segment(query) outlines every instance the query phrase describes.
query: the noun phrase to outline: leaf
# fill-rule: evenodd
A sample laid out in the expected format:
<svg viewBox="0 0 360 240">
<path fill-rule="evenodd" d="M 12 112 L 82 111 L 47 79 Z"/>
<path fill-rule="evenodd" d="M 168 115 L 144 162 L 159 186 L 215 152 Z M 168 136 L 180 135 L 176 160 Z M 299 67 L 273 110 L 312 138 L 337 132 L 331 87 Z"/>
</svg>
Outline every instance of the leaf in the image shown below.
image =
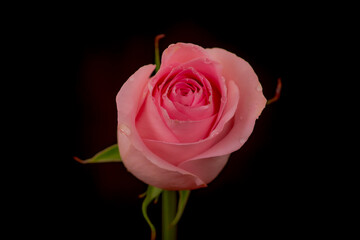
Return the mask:
<svg viewBox="0 0 360 240">
<path fill-rule="evenodd" d="M 156 230 L 154 226 L 150 220 L 147 214 L 147 208 L 148 206 L 153 200 L 158 198 L 158 197 L 163 191 L 162 189 L 154 187 L 150 185 L 149 185 L 147 190 L 146 192 L 146 196 L 143 202 L 142 207 L 142 212 L 145 219 L 149 225 L 151 230 L 151 240 L 155 240 L 156 236 Z"/>
<path fill-rule="evenodd" d="M 85 160 L 83 160 L 77 157 L 74 157 L 75 160 L 83 164 L 92 163 L 97 163 L 116 162 L 122 162 L 117 143 L 108 147 L 94 155 L 93 157 Z"/>
<path fill-rule="evenodd" d="M 175 217 L 171 224 L 173 226 L 175 226 L 177 224 L 181 217 L 184 211 L 186 205 L 189 198 L 190 192 L 192 191 L 188 190 L 183 190 L 179 191 L 179 199 L 177 212 Z"/>
</svg>

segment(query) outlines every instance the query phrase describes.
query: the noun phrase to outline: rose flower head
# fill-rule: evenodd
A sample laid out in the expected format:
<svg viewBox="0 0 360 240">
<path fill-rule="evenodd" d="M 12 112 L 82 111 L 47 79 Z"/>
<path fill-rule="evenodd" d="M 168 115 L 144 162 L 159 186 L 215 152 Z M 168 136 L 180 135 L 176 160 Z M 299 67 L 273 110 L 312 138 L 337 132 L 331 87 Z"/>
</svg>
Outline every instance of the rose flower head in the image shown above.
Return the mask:
<svg viewBox="0 0 360 240">
<path fill-rule="evenodd" d="M 266 104 L 266 100 L 262 92 L 262 88 L 257 76 L 251 66 L 245 60 L 223 49 L 217 48 L 206 49 L 190 43 L 178 43 L 171 45 L 163 52 L 161 66 L 157 73 L 151 77 L 156 65 L 147 65 L 140 68 L 124 83 L 116 97 L 118 116 L 118 142 L 120 154 L 125 166 L 131 173 L 144 182 L 150 185 L 167 190 L 175 190 L 194 189 L 207 186 L 221 171 L 225 165 L 231 153 L 239 149 L 246 142 L 253 130 L 256 121 Z"/>
</svg>

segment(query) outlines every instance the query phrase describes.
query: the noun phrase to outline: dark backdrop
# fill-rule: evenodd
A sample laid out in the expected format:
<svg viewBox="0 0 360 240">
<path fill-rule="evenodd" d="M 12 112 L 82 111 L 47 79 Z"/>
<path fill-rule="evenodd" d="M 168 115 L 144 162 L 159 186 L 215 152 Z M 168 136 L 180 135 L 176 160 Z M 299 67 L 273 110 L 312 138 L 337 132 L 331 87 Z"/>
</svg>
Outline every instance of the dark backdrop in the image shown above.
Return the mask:
<svg viewBox="0 0 360 240">
<path fill-rule="evenodd" d="M 266 108 L 257 122 L 253 133 L 245 145 L 238 151 L 232 154 L 224 170 L 207 188 L 193 191 L 179 226 L 179 239 L 244 239 L 248 236 L 254 237 L 284 237 L 288 239 L 298 236 L 306 236 L 319 228 L 319 224 L 326 215 L 323 199 L 319 198 L 324 188 L 323 181 L 313 173 L 318 173 L 319 162 L 313 150 L 317 147 L 315 140 L 319 134 L 312 131 L 318 123 L 315 110 L 318 103 L 312 100 L 314 85 L 321 85 L 323 80 L 312 78 L 310 74 L 314 66 L 307 60 L 319 57 L 318 48 L 321 41 L 317 38 L 326 24 L 312 21 L 317 12 L 313 10 L 271 5 L 260 10 L 258 6 L 226 5 L 208 7 L 182 3 L 164 7 L 159 2 L 159 6 L 120 6 L 103 9 L 97 6 L 54 6 L 38 15 L 34 14 L 29 24 L 24 19 L 25 28 L 22 36 L 27 39 L 25 46 L 29 52 L 25 59 L 34 66 L 35 72 L 25 86 L 30 86 L 37 91 L 24 90 L 30 97 L 22 100 L 25 105 L 25 136 L 22 141 L 31 148 L 24 160 L 30 167 L 19 167 L 26 178 L 19 181 L 17 202 L 24 208 L 15 218 L 15 222 L 27 226 L 25 232 L 52 239 L 57 236 L 86 238 L 95 235 L 103 239 L 149 239 L 149 229 L 141 213 L 142 200 L 137 197 L 146 190 L 146 185 L 135 178 L 119 163 L 92 165 L 81 165 L 73 160 L 73 156 L 86 158 L 116 142 L 116 113 L 115 97 L 123 83 L 141 66 L 154 62 L 154 36 L 163 33 L 167 36 L 160 41 L 160 51 L 164 50 L 170 43 L 189 42 L 205 47 L 219 47 L 235 53 L 250 63 L 259 77 L 266 97 L 271 98 L 274 94 L 277 78 L 282 77 L 283 87 L 280 100 Z M 160 204 L 150 206 L 149 213 L 160 233 Z"/>
</svg>

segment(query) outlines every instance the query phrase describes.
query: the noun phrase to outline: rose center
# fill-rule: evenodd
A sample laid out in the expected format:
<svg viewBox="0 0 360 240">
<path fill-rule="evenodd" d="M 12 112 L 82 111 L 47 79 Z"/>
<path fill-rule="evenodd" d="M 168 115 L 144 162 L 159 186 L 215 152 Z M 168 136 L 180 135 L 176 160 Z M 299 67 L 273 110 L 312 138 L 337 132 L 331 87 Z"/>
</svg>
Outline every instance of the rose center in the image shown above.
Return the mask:
<svg viewBox="0 0 360 240">
<path fill-rule="evenodd" d="M 187 96 L 190 92 L 193 93 L 190 88 L 179 88 L 181 89 L 177 89 L 176 92 L 178 94 L 179 94 L 183 96 Z"/>
<path fill-rule="evenodd" d="M 204 97 L 202 87 L 199 82 L 193 79 L 187 78 L 186 78 L 175 83 L 170 87 L 170 91 L 168 93 L 168 97 L 174 102 L 176 102 L 185 106 L 196 106 L 200 104 L 201 104 L 205 103 L 202 101 Z"/>
<path fill-rule="evenodd" d="M 162 80 L 159 80 L 153 88 L 152 95 L 156 101 L 159 101 L 159 109 L 164 116 L 173 120 L 186 121 L 196 121 L 209 118 L 213 116 L 217 113 L 219 100 L 217 91 L 212 89 L 212 84 L 204 75 L 198 72 L 195 68 L 191 67 L 186 68 L 182 67 L 172 69 Z"/>
</svg>

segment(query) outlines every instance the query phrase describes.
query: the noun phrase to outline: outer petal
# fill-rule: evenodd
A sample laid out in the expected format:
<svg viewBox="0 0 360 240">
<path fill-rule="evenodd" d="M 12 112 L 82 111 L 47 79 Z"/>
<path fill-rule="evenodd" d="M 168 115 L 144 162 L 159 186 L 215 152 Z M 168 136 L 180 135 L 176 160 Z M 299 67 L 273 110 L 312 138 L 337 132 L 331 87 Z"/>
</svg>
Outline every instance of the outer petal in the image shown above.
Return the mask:
<svg viewBox="0 0 360 240">
<path fill-rule="evenodd" d="M 157 156 L 149 150 L 140 137 L 135 125 L 135 118 L 144 99 L 143 93 L 147 85 L 150 76 L 155 67 L 154 65 L 146 65 L 133 74 L 125 83 L 120 90 L 116 98 L 118 113 L 118 144 L 121 157 L 126 168 L 139 179 L 147 183 L 157 187 L 170 190 L 192 189 L 207 186 L 201 179 L 185 170 L 179 168 L 169 163 Z"/>
<path fill-rule="evenodd" d="M 175 190 L 196 189 L 202 187 L 206 187 L 205 183 L 197 177 L 193 175 L 188 173 L 184 170 L 180 171 L 175 170 L 173 171 L 160 167 L 148 159 L 142 151 L 137 149 L 130 142 L 128 137 L 122 134 L 118 134 L 118 140 L 120 152 L 124 163 L 128 171 L 130 172 L 139 179 L 146 183 L 159 188 L 170 190 Z"/>
<path fill-rule="evenodd" d="M 204 140 L 193 143 L 171 143 L 159 141 L 145 139 L 144 141 L 147 146 L 160 157 L 167 160 L 170 163 L 175 166 L 180 166 L 180 164 L 189 160 L 195 158 L 205 151 L 209 149 L 227 135 L 230 130 L 232 126 L 232 122 L 228 122 L 225 126 L 222 132 L 216 135 L 210 137 Z M 207 167 L 205 163 L 203 166 L 205 170 Z M 188 170 L 188 172 L 193 172 Z"/>
<path fill-rule="evenodd" d="M 175 43 L 177 44 L 172 44 L 166 49 L 164 51 L 162 55 L 161 64 L 163 66 L 168 66 L 172 65 L 175 66 L 189 61 L 198 58 L 204 58 L 208 57 L 208 53 L 206 52 L 204 48 L 200 47 L 200 46 L 189 43 Z"/>
<path fill-rule="evenodd" d="M 211 148 L 198 156 L 193 159 L 198 159 L 225 155 L 237 150 L 243 145 L 251 134 L 253 130 L 256 120 L 260 115 L 266 104 L 266 99 L 263 95 L 261 85 L 258 80 L 258 78 L 251 66 L 244 60 L 234 54 L 222 49 L 214 48 L 205 50 L 211 55 L 212 59 L 221 63 L 223 67 L 223 75 L 227 81 L 234 81 L 238 87 L 240 92 L 240 97 L 236 112 L 234 119 L 234 125 L 228 135 Z"/>
<path fill-rule="evenodd" d="M 183 162 L 183 163 L 179 165 L 179 167 L 190 172 L 191 172 L 196 175 L 200 178 L 206 183 L 209 183 L 215 179 L 222 170 L 227 162 L 229 158 L 230 154 L 226 155 L 206 158 Z"/>
</svg>

